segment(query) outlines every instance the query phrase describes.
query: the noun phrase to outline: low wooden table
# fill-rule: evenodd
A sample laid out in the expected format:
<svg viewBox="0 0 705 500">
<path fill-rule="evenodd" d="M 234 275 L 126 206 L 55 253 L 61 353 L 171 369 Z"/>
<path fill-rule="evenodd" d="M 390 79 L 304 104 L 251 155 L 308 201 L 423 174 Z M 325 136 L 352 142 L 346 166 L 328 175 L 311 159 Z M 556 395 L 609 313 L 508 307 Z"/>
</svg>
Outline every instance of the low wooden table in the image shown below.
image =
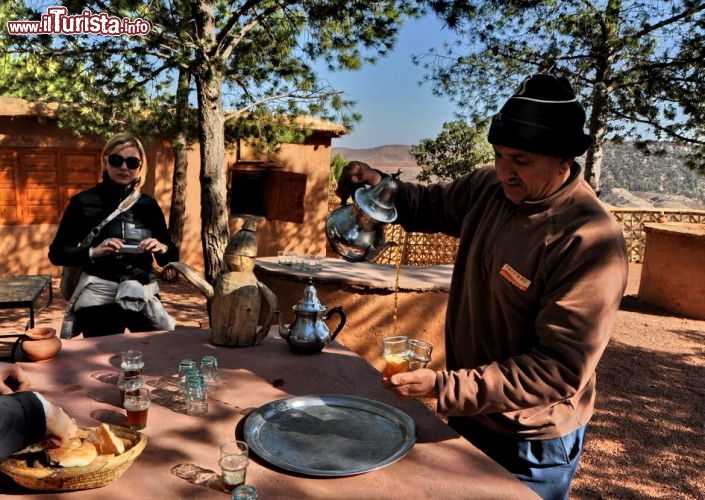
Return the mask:
<svg viewBox="0 0 705 500">
<path fill-rule="evenodd" d="M 51 275 L 29 275 L 25 276 L 0 276 L 0 309 L 29 308 L 29 319 L 26 329 L 34 327 L 35 319 L 35 315 L 50 304 L 53 300 L 52 281 Z M 43 291 L 48 288 L 49 294 L 48 301 L 40 309 L 36 309 L 37 302 Z"/>
<path fill-rule="evenodd" d="M 261 499 L 271 500 L 299 498 L 329 500 L 390 499 L 531 499 L 537 497 L 530 489 L 456 433 L 418 401 L 399 398 L 382 387 L 379 374 L 365 360 L 335 342 L 331 342 L 320 354 L 295 355 L 273 327 L 269 335 L 258 346 L 237 348 L 216 347 L 210 344 L 208 330 L 187 329 L 171 332 L 130 334 L 84 339 L 63 340 L 63 350 L 49 363 L 21 363 L 32 383 L 32 387 L 60 406 L 83 427 L 96 425 L 100 422 L 125 425 L 124 411 L 119 405 L 119 393 L 115 383 L 119 372 L 120 351 L 136 348 L 144 353 L 143 377 L 153 396 L 144 433 L 148 439 L 145 450 L 119 480 L 98 490 L 77 491 L 63 495 L 67 498 L 106 499 L 132 497 L 146 499 L 206 498 L 221 499 L 230 498 L 210 482 L 218 475 L 219 444 L 241 435 L 247 415 L 264 404 L 287 397 L 320 394 L 346 395 L 370 399 L 398 408 L 414 420 L 417 442 L 405 457 L 381 469 L 346 477 L 313 477 L 285 471 L 252 453 L 246 483 L 256 487 Z M 218 358 L 221 384 L 209 397 L 208 414 L 190 417 L 163 397 L 162 383 L 175 376 L 179 360 L 186 358 L 197 360 L 211 354 Z M 0 493 L 23 494 L 26 499 L 47 497 L 41 493 L 25 490 L 0 473 Z"/>
</svg>

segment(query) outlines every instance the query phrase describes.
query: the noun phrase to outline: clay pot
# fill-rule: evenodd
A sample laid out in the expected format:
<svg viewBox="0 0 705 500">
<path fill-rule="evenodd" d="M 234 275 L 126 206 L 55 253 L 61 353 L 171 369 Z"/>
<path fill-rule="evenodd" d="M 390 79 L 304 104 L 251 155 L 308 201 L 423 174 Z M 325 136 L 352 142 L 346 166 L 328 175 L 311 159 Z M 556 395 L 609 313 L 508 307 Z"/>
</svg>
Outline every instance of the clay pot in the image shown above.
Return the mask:
<svg viewBox="0 0 705 500">
<path fill-rule="evenodd" d="M 62 346 L 62 342 L 56 335 L 56 329 L 49 327 L 35 327 L 25 332 L 26 337 L 21 344 L 21 347 L 25 357 L 29 360 L 37 362 L 49 361 L 55 357 L 60 351 Z"/>
</svg>

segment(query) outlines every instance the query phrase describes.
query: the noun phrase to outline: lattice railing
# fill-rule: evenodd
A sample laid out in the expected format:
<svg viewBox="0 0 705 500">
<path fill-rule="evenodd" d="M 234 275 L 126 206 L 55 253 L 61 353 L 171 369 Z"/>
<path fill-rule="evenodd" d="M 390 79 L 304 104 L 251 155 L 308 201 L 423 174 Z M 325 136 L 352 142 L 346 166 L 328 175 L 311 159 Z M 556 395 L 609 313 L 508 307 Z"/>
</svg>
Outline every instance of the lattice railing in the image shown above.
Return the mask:
<svg viewBox="0 0 705 500">
<path fill-rule="evenodd" d="M 385 228 L 385 240 L 397 243 L 382 252 L 375 262 L 382 264 L 395 265 L 403 251 L 401 263 L 407 265 L 426 266 L 430 265 L 453 264 L 457 249 L 458 239 L 438 233 L 431 234 L 419 233 L 408 233 L 398 225 L 390 225 Z"/>
<path fill-rule="evenodd" d="M 628 255 L 630 262 L 642 262 L 644 255 L 645 239 L 644 224 L 649 223 L 679 222 L 696 223 L 705 223 L 705 210 L 663 209 L 623 208 L 615 208 L 611 210 L 617 221 L 621 225 L 626 242 Z"/>
<path fill-rule="evenodd" d="M 422 266 L 446 264 L 453 264 L 459 239 L 440 234 L 407 233 L 399 225 L 388 225 L 385 230 L 386 241 L 397 243 L 381 253 L 376 262 L 381 264 L 396 265 L 402 252 L 401 261 L 402 265 L 413 265 Z M 630 262 L 643 262 L 645 238 L 644 223 L 673 222 L 705 223 L 705 210 L 665 209 L 623 208 L 612 208 L 611 211 L 622 228 L 627 246 L 627 251 Z M 338 199 L 329 207 L 331 210 L 337 206 Z"/>
</svg>

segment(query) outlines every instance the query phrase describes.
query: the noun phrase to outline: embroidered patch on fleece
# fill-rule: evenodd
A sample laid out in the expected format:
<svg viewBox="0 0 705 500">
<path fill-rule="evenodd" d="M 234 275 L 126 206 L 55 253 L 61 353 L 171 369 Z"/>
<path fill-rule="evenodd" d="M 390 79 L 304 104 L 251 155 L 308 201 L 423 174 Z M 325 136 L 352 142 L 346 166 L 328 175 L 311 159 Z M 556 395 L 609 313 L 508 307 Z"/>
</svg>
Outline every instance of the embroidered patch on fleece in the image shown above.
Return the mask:
<svg viewBox="0 0 705 500">
<path fill-rule="evenodd" d="M 517 288 L 522 291 L 526 291 L 531 284 L 531 280 L 523 276 L 517 271 L 513 268 L 507 263 L 505 263 L 498 273 L 504 278 L 511 284 Z"/>
</svg>

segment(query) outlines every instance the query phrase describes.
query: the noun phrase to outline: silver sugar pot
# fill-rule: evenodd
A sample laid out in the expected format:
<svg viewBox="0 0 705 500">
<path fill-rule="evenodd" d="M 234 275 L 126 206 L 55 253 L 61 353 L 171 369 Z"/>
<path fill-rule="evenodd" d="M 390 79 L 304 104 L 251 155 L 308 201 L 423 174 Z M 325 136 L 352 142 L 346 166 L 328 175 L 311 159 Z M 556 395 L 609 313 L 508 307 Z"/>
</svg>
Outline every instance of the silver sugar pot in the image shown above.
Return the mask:
<svg viewBox="0 0 705 500">
<path fill-rule="evenodd" d="M 295 317 L 287 329 L 279 310 L 273 313 L 279 316 L 279 332 L 281 337 L 285 339 L 293 351 L 302 354 L 310 354 L 320 352 L 329 342 L 333 341 L 346 323 L 346 316 L 341 306 L 335 307 L 326 312 L 326 307 L 321 304 L 317 296 L 317 292 L 313 284 L 313 280 L 309 279 L 302 298 L 293 308 Z M 339 322 L 332 335 L 325 322 L 334 315 L 339 315 Z"/>
</svg>

